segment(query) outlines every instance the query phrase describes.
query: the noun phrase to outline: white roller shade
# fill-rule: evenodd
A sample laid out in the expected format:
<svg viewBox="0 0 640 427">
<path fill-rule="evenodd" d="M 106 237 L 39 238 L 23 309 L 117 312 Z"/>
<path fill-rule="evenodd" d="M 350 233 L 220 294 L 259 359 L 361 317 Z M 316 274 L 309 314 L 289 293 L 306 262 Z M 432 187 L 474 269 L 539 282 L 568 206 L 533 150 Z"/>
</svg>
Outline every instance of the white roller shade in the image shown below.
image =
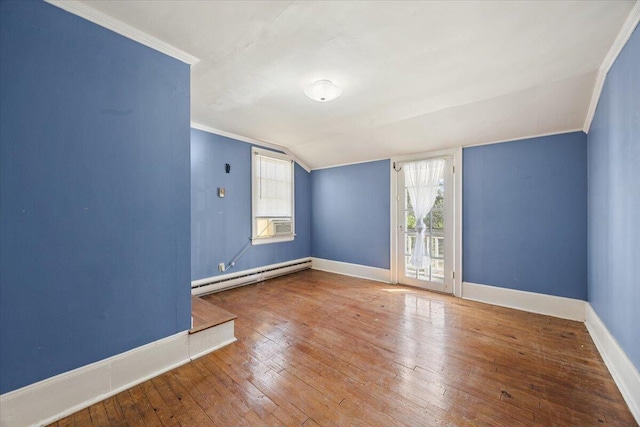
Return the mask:
<svg viewBox="0 0 640 427">
<path fill-rule="evenodd" d="M 255 207 L 255 216 L 261 218 L 291 218 L 293 214 L 292 191 L 293 168 L 291 160 L 283 160 L 265 155 L 255 153 L 254 157 L 255 167 L 254 183 L 255 193 L 254 197 Z"/>
</svg>

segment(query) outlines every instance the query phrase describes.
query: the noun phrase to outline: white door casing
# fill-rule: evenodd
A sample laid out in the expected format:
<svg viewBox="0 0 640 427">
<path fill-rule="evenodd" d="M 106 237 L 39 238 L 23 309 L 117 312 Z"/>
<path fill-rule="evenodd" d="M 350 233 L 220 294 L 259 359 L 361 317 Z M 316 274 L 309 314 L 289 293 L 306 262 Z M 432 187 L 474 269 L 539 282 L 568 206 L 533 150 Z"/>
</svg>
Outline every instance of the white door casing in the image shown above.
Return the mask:
<svg viewBox="0 0 640 427">
<path fill-rule="evenodd" d="M 461 233 L 461 195 L 462 149 L 457 149 L 407 156 L 391 159 L 391 264 L 392 282 L 415 286 L 435 291 L 449 293 L 461 297 L 461 274 L 462 270 L 461 255 L 462 238 Z M 407 269 L 407 259 L 410 248 L 407 242 L 415 238 L 416 232 L 406 229 L 407 200 L 402 165 L 412 161 L 425 160 L 434 158 L 445 158 L 447 163 L 444 176 L 443 200 L 438 200 L 425 220 L 427 224 L 427 234 L 426 241 L 430 251 L 438 252 L 438 244 L 444 243 L 444 252 L 432 254 L 433 262 L 431 270 L 425 269 L 418 271 L 410 266 Z M 439 229 L 432 227 L 433 218 L 439 219 L 444 218 L 444 229 Z"/>
</svg>

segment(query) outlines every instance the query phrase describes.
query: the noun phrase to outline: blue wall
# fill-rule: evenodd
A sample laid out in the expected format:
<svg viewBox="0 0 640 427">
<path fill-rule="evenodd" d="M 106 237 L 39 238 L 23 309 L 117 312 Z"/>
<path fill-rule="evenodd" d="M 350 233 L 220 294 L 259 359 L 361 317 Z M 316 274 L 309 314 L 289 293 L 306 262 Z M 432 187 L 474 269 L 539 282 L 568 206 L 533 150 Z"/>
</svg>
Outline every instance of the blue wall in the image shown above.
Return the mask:
<svg viewBox="0 0 640 427">
<path fill-rule="evenodd" d="M 0 266 L 0 392 L 3 393 L 188 329 L 190 325 L 189 248 L 190 218 L 189 179 L 189 66 L 43 2 L 4 2 L 0 3 Z"/>
<path fill-rule="evenodd" d="M 587 296 L 587 268 L 586 264 L 587 244 L 587 200 L 586 135 L 581 132 L 566 134 L 467 148 L 463 150 L 463 280 L 468 282 L 586 300 Z"/>
<path fill-rule="evenodd" d="M 390 160 L 378 161 L 311 171 L 311 252 L 313 257 L 387 269 L 390 268 Z"/>
<path fill-rule="evenodd" d="M 638 308 L 640 304 L 640 31 L 637 27 L 608 74 L 588 137 L 589 200 L 588 215 L 589 220 L 588 229 L 589 250 L 588 255 L 588 280 L 589 302 L 636 367 L 640 370 L 640 323 L 638 319 Z"/>
<path fill-rule="evenodd" d="M 192 252 L 191 268 L 193 280 L 219 275 L 218 264 L 223 262 L 227 265 L 249 240 L 251 233 L 251 145 L 243 142 L 198 130 L 191 129 L 191 182 L 192 218 L 191 244 Z M 310 256 L 310 174 L 296 164 L 294 177 L 295 187 L 295 220 L 296 236 L 294 241 L 252 246 L 240 259 L 229 273 Z M 223 187 L 227 190 L 224 198 L 218 198 L 217 187 Z M 225 174 L 225 163 L 229 163 L 231 167 L 230 174 Z"/>
</svg>

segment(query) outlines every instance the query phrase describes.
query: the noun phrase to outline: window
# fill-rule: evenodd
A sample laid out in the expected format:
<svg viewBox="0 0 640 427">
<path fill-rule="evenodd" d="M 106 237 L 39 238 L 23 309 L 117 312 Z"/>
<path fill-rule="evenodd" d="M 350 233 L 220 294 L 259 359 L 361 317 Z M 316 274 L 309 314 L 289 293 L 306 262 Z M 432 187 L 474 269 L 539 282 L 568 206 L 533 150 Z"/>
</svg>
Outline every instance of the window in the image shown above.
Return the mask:
<svg viewBox="0 0 640 427">
<path fill-rule="evenodd" d="M 287 241 L 293 240 L 295 235 L 294 218 L 294 164 L 292 159 L 286 155 L 271 151 L 253 148 L 252 153 L 252 244 L 260 244 Z"/>
</svg>

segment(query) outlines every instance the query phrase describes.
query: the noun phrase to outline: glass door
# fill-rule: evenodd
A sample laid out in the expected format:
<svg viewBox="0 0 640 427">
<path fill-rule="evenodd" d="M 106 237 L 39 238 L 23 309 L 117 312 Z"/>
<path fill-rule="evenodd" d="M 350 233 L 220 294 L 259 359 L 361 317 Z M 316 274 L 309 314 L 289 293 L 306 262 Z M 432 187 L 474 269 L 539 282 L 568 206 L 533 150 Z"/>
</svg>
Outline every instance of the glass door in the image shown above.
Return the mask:
<svg viewBox="0 0 640 427">
<path fill-rule="evenodd" d="M 441 292 L 452 293 L 453 218 L 452 175 L 452 157 L 442 157 L 445 162 L 444 172 L 437 185 L 437 194 L 430 210 L 422 219 L 424 226 L 423 236 L 425 251 L 425 255 L 421 266 L 416 266 L 417 262 L 412 262 L 416 241 L 420 236 L 418 230 L 422 225 L 416 217 L 409 190 L 406 183 L 403 163 L 398 164 L 402 167 L 398 174 L 398 236 L 397 253 L 399 270 L 398 279 L 399 283 Z"/>
</svg>

